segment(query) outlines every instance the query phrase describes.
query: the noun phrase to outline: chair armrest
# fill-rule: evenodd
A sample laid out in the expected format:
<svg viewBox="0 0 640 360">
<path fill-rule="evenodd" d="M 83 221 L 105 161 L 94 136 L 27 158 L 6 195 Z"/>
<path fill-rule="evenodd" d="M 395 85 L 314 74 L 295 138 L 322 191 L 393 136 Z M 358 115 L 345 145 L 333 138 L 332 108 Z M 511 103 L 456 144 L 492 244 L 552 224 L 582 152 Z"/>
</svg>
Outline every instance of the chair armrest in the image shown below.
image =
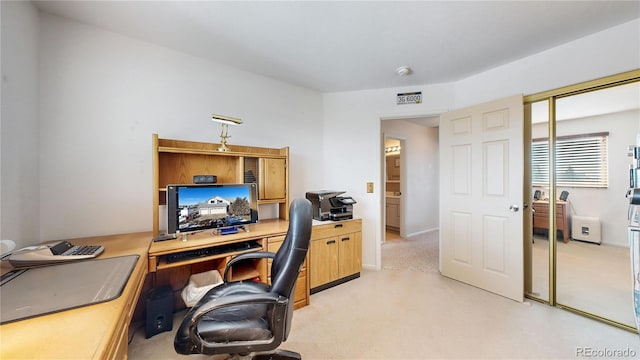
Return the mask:
<svg viewBox="0 0 640 360">
<path fill-rule="evenodd" d="M 274 324 L 283 320 L 286 313 L 287 306 L 289 299 L 274 293 L 259 293 L 257 294 L 245 294 L 231 295 L 213 299 L 200 305 L 197 309 L 193 309 L 189 312 L 183 321 L 189 321 L 189 337 L 194 345 L 199 349 L 201 353 L 211 355 L 217 353 L 207 351 L 207 349 L 214 349 L 221 345 L 218 343 L 212 343 L 202 338 L 198 332 L 198 323 L 202 317 L 210 312 L 227 307 L 242 305 L 266 304 L 274 309 L 271 313 L 270 327 L 273 332 L 273 338 L 269 340 L 253 340 L 245 341 L 243 345 L 239 345 L 238 350 L 246 349 L 247 343 L 252 344 L 256 346 L 268 344 L 275 342 L 279 343 L 283 340 L 284 334 L 282 327 Z M 229 343 L 224 346 L 229 346 Z"/>
<path fill-rule="evenodd" d="M 280 295 L 273 293 L 242 293 L 244 294 L 228 295 L 212 299 L 197 307 L 192 313 L 191 318 L 196 323 L 204 314 L 217 309 L 231 306 L 260 303 L 271 304 L 285 303 L 289 300 Z"/>
<path fill-rule="evenodd" d="M 223 276 L 223 280 L 226 284 L 228 281 L 228 273 L 232 266 L 237 262 L 246 260 L 251 259 L 257 259 L 268 258 L 272 259 L 275 257 L 275 253 L 263 251 L 259 251 L 257 252 L 253 252 L 245 253 L 238 255 L 234 257 L 227 263 Z"/>
</svg>

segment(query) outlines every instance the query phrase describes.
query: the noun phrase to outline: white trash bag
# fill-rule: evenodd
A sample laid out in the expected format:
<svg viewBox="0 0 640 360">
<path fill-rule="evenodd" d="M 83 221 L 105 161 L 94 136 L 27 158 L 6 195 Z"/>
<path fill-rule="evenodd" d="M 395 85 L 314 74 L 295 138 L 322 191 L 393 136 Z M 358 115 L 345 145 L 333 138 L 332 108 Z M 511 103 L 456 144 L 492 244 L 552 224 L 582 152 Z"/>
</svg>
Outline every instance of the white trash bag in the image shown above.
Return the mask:
<svg viewBox="0 0 640 360">
<path fill-rule="evenodd" d="M 220 273 L 216 270 L 209 271 L 190 275 L 188 284 L 183 289 L 181 295 L 187 307 L 193 307 L 210 289 L 223 283 Z"/>
</svg>

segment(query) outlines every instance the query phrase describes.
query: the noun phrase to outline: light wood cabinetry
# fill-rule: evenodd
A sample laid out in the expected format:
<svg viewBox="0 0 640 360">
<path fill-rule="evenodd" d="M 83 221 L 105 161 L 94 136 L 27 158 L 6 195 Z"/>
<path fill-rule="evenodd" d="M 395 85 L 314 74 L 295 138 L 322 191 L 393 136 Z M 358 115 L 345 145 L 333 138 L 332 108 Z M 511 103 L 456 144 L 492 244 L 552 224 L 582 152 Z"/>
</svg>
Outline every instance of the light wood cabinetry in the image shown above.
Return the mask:
<svg viewBox="0 0 640 360">
<path fill-rule="evenodd" d="M 309 256 L 309 270 L 311 294 L 352 279 L 359 277 L 361 269 L 362 240 L 361 235 L 362 224 L 360 219 L 356 219 L 313 226 L 312 232 Z"/>
<path fill-rule="evenodd" d="M 160 205 L 166 205 L 166 189 L 168 184 L 193 184 L 193 175 L 217 175 L 217 183 L 226 184 L 256 182 L 258 186 L 258 205 L 265 204 L 278 204 L 279 219 L 288 220 L 289 200 L 288 190 L 289 176 L 288 164 L 289 158 L 289 147 L 279 148 L 268 148 L 233 145 L 232 151 L 226 152 L 217 151 L 219 144 L 159 138 L 157 134 L 152 134 L 153 198 L 153 235 L 157 236 L 160 231 Z"/>
<path fill-rule="evenodd" d="M 400 227 L 400 197 L 392 197 L 386 196 L 386 228 L 392 230 L 398 231 Z"/>
<path fill-rule="evenodd" d="M 400 155 L 387 155 L 385 158 L 386 162 L 387 176 L 387 180 L 400 180 Z"/>
<path fill-rule="evenodd" d="M 192 184 L 194 175 L 216 175 L 218 184 L 258 183 L 258 206 L 277 206 L 279 219 L 288 220 L 289 212 L 289 172 L 288 168 L 289 148 L 269 148 L 232 145 L 230 152 L 217 152 L 219 144 L 159 138 L 157 134 L 152 134 L 152 153 L 153 195 L 152 199 L 153 219 L 152 234 L 156 237 L 160 232 L 160 220 L 167 217 L 160 211 L 165 211 L 167 186 L 171 184 Z M 217 269 L 222 274 L 228 261 L 234 256 L 244 252 L 267 250 L 267 237 L 286 232 L 286 224 L 283 232 L 281 226 L 263 225 L 264 220 L 260 219 L 260 223 L 251 227 L 251 233 L 241 233 L 234 235 L 212 236 L 210 231 L 189 235 L 187 243 L 176 240 L 152 243 L 150 250 L 149 272 L 153 272 L 153 287 L 169 285 L 173 288 L 175 309 L 179 309 L 185 307 L 179 292 L 187 284 L 191 274 Z M 229 276 L 232 281 L 258 278 L 262 281 L 267 281 L 267 261 L 263 259 L 234 265 Z M 252 242 L 260 246 L 245 250 L 230 250 L 213 254 L 214 250 L 228 245 Z M 204 255 L 177 260 L 170 258 L 176 254 L 183 254 L 195 251 L 203 251 Z"/>
<path fill-rule="evenodd" d="M 533 226 L 534 230 L 539 229 L 548 231 L 549 227 L 549 200 L 538 200 L 533 202 Z M 562 232 L 563 236 L 563 243 L 568 243 L 570 235 L 569 225 L 568 202 L 559 200 L 556 203 L 556 229 Z"/>
<path fill-rule="evenodd" d="M 308 264 L 308 256 L 301 268 L 295 287 L 294 300 L 294 309 L 300 308 L 309 304 L 309 279 L 307 262 Z M 282 244 L 286 236 L 270 237 L 267 242 L 267 251 L 276 253 Z M 267 267 L 267 282 L 271 285 L 271 270 L 272 260 L 268 258 Z"/>
<path fill-rule="evenodd" d="M 338 243 L 336 237 L 311 240 L 310 248 L 310 257 L 311 269 L 310 273 L 311 279 L 310 286 L 314 288 L 328 283 L 339 278 L 339 272 L 338 268 L 339 264 L 338 253 Z"/>
<path fill-rule="evenodd" d="M 153 279 L 152 287 L 158 287 L 169 284 L 173 290 L 174 310 L 180 310 L 186 307 L 181 296 L 181 291 L 188 283 L 189 277 L 193 274 L 216 269 L 223 275 L 227 263 L 234 257 L 243 253 L 273 249 L 275 245 L 269 247 L 269 239 L 285 238 L 289 222 L 276 219 L 270 219 L 250 226 L 250 231 L 226 235 L 212 235 L 211 231 L 196 233 L 188 236 L 186 242 L 179 239 L 157 242 L 152 242 L 148 252 L 149 259 L 148 266 Z M 230 270 L 229 277 L 231 281 L 258 279 L 263 282 L 268 282 L 270 265 L 266 259 L 262 258 L 236 263 Z M 181 254 L 193 254 L 194 251 L 199 255 L 182 257 Z M 251 248 L 245 247 L 250 244 Z"/>
</svg>

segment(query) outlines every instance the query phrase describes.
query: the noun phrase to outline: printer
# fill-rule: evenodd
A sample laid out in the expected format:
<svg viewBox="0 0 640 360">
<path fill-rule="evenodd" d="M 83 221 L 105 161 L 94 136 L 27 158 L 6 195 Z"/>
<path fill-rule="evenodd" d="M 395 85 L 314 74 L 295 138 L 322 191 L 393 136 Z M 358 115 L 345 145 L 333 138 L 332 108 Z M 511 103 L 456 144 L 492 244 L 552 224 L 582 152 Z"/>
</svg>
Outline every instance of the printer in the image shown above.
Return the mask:
<svg viewBox="0 0 640 360">
<path fill-rule="evenodd" d="M 322 221 L 329 220 L 344 220 L 353 218 L 353 206 L 356 202 L 352 197 L 344 196 L 337 196 L 346 193 L 343 191 L 337 191 L 321 190 L 319 191 L 312 191 L 306 192 L 306 198 L 312 203 L 313 215 L 313 219 Z"/>
</svg>

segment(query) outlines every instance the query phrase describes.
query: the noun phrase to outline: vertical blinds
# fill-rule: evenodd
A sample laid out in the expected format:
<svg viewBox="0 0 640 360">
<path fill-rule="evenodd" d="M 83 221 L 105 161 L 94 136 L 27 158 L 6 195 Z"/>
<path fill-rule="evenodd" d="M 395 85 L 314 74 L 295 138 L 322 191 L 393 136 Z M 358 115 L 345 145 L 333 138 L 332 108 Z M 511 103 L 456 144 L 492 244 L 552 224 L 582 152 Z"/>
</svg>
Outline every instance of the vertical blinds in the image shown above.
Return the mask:
<svg viewBox="0 0 640 360">
<path fill-rule="evenodd" d="M 608 188 L 608 156 L 607 152 L 608 146 L 608 133 L 593 134 L 561 137 L 556 138 L 556 185 L 566 187 L 585 187 Z M 548 139 L 534 139 L 532 143 L 532 184 L 538 186 L 546 186 L 549 182 Z"/>
</svg>

